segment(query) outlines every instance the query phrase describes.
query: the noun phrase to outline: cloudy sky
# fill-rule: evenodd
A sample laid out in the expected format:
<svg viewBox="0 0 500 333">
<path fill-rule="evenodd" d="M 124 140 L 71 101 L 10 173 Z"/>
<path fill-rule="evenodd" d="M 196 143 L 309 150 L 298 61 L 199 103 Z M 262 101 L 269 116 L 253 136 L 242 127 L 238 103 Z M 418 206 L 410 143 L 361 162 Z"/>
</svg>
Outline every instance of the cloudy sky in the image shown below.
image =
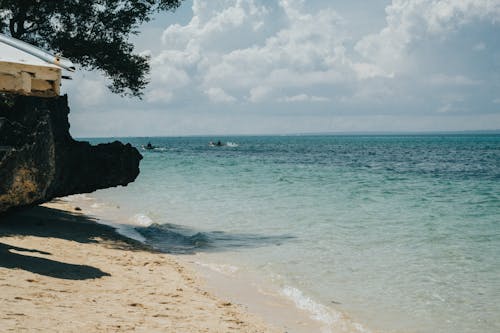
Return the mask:
<svg viewBox="0 0 500 333">
<path fill-rule="evenodd" d="M 74 75 L 74 81 L 64 81 L 64 89 L 69 95 L 71 111 L 71 133 L 78 137 L 103 136 L 158 136 L 234 134 L 272 134 L 330 132 L 473 130 L 500 129 L 500 0 L 205 0 L 188 0 L 174 13 L 163 13 L 141 28 L 141 35 L 134 39 L 137 51 L 151 55 L 151 81 L 142 101 L 113 95 L 106 88 L 106 79 L 96 73 L 80 72 Z"/>
</svg>

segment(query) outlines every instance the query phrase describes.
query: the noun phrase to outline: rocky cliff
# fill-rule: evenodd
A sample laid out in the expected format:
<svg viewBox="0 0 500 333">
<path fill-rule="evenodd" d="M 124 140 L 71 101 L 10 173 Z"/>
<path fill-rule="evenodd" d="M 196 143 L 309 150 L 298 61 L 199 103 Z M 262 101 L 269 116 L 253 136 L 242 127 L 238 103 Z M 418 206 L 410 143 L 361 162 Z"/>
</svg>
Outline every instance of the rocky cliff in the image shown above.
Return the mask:
<svg viewBox="0 0 500 333">
<path fill-rule="evenodd" d="M 68 117 L 69 109 L 66 96 L 55 98 L 44 98 L 19 96 L 0 99 L 0 213 L 12 208 L 32 205 L 48 201 L 56 197 L 79 193 L 87 193 L 99 189 L 120 185 L 124 186 L 135 180 L 139 172 L 139 162 L 142 158 L 138 151 L 129 144 L 125 145 L 117 141 L 110 143 L 93 146 L 86 142 L 75 141 L 70 135 Z"/>
</svg>

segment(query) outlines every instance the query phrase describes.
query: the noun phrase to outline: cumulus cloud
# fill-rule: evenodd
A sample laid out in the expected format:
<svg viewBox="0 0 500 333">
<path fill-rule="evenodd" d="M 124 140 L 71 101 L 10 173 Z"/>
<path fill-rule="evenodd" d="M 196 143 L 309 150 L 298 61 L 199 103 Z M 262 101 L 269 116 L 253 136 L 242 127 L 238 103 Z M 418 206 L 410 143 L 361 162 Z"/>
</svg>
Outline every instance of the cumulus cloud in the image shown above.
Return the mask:
<svg viewBox="0 0 500 333">
<path fill-rule="evenodd" d="M 192 17 L 188 23 L 169 25 L 162 34 L 163 51 L 152 56 L 153 76 L 150 100 L 159 100 L 165 95 L 164 102 L 175 102 L 177 95 L 184 99 L 188 90 L 192 100 L 203 96 L 215 103 L 265 103 L 274 101 L 303 102 L 303 100 L 290 98 L 301 94 L 308 89 L 331 92 L 330 101 L 337 100 L 368 99 L 381 88 L 373 87 L 370 81 L 376 79 L 393 80 L 406 63 L 408 50 L 415 41 L 445 34 L 474 20 L 496 21 L 500 16 L 498 0 L 477 0 L 447 1 L 423 0 L 394 0 L 386 9 L 387 26 L 377 33 L 368 35 L 356 42 L 354 48 L 365 60 L 355 58 L 346 46 L 351 38 L 346 27 L 347 22 L 329 4 L 312 9 L 300 0 L 278 0 L 272 1 L 250 0 L 223 0 L 217 1 L 193 0 Z M 482 81 L 470 79 L 465 75 L 443 75 L 432 76 L 427 82 L 436 85 L 479 85 Z M 170 91 L 161 95 L 159 90 Z"/>
<path fill-rule="evenodd" d="M 255 87 L 254 87 L 250 90 L 248 100 L 249 100 L 254 103 L 258 103 L 261 102 L 266 99 L 270 92 L 271 92 L 271 88 L 264 86 L 257 86 Z"/>
<path fill-rule="evenodd" d="M 457 129 L 475 125 L 485 127 L 498 117 L 498 49 L 497 36 L 500 13 L 500 0 L 392 0 L 383 11 L 383 1 L 371 2 L 362 8 L 356 2 L 319 0 L 191 0 L 183 3 L 192 3 L 191 11 L 181 8 L 184 16 L 175 23 L 159 27 L 161 19 L 154 21 L 156 34 L 143 34 L 142 44 L 151 60 L 151 82 L 142 101 L 123 100 L 107 92 L 105 80 L 95 75 L 75 75 L 75 80 L 65 84 L 71 90 L 76 91 L 71 116 L 83 120 L 88 109 L 93 111 L 92 120 L 87 127 L 72 126 L 73 130 L 83 128 L 82 133 L 97 133 L 94 123 L 104 124 L 113 117 L 121 120 L 112 124 L 118 135 L 120 126 L 129 134 L 182 134 L 225 133 L 229 127 L 232 133 L 270 133 L 351 130 Z M 349 21 L 338 13 L 355 11 L 362 13 L 363 22 Z M 440 125 L 432 119 L 459 120 Z M 176 12 L 169 21 L 176 20 Z"/>
<path fill-rule="evenodd" d="M 364 79 L 383 74 L 379 69 L 364 63 L 355 63 L 346 57 L 344 43 L 347 37 L 344 27 L 344 20 L 332 9 L 327 7 L 311 12 L 302 0 L 284 0 L 267 2 L 254 0 L 226 0 L 220 1 L 194 0 L 192 8 L 194 17 L 185 25 L 174 24 L 166 28 L 162 36 L 164 50 L 159 54 L 151 58 L 156 73 L 152 79 L 154 85 L 161 85 L 161 89 L 175 91 L 189 84 L 191 88 L 202 92 L 214 102 L 231 102 L 238 101 L 256 103 L 275 100 L 296 94 L 305 87 L 332 85 L 356 79 Z"/>
<path fill-rule="evenodd" d="M 149 102 L 157 102 L 168 103 L 172 101 L 173 97 L 173 93 L 170 91 L 162 89 L 154 89 L 147 92 L 146 99 Z"/>
<path fill-rule="evenodd" d="M 82 78 L 84 77 L 78 79 L 78 94 L 75 94 L 75 101 L 81 105 L 85 107 L 92 107 L 103 103 L 107 92 L 107 89 L 103 80 L 98 78 Z"/>
<path fill-rule="evenodd" d="M 386 9 L 386 26 L 377 33 L 366 36 L 359 41 L 355 46 L 356 51 L 379 66 L 384 70 L 392 72 L 400 70 L 407 58 L 409 47 L 416 41 L 422 39 L 442 36 L 476 20 L 498 23 L 500 19 L 500 5 L 499 0 L 394 0 Z"/>
<path fill-rule="evenodd" d="M 205 89 L 205 93 L 209 98 L 212 102 L 219 103 L 228 103 L 236 101 L 236 99 L 232 96 L 228 94 L 222 89 L 218 87 L 214 87 L 206 90 Z"/>
</svg>

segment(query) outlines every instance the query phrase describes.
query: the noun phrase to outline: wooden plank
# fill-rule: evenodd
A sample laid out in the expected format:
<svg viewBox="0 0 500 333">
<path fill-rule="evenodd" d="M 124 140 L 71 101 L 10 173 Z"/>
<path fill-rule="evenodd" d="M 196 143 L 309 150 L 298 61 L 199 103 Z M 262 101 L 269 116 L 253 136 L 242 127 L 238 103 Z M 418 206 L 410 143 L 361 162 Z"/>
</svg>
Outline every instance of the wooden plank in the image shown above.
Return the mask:
<svg viewBox="0 0 500 333">
<path fill-rule="evenodd" d="M 55 80 L 61 77 L 61 69 L 59 68 L 43 66 L 32 65 L 10 62 L 4 62 L 0 61 L 0 73 L 10 74 L 14 74 L 22 72 L 28 72 L 33 74 L 35 78 L 39 79 L 48 80 Z"/>
<path fill-rule="evenodd" d="M 0 91 L 9 92 L 24 95 L 28 95 L 46 97 L 58 96 L 60 92 L 61 74 L 61 69 L 52 67 L 32 65 L 9 62 L 0 62 Z"/>
<path fill-rule="evenodd" d="M 2 73 L 0 73 L 0 91 L 13 91 L 15 90 L 17 78 L 15 76 Z"/>
<path fill-rule="evenodd" d="M 62 79 L 60 74 L 59 77 L 55 80 L 49 82 L 52 82 L 52 91 L 54 92 L 55 96 L 59 96 L 60 95 L 61 79 Z"/>
<path fill-rule="evenodd" d="M 53 82 L 51 81 L 35 79 L 32 79 L 31 82 L 31 90 L 34 91 L 38 91 L 53 90 Z"/>
<path fill-rule="evenodd" d="M 57 81 L 33 80 L 29 73 L 23 73 L 24 80 L 28 80 L 28 82 L 22 80 L 20 76 L 16 76 L 5 74 L 0 73 L 0 91 L 24 95 L 44 97 L 54 97 L 59 95 L 59 84 Z"/>
<path fill-rule="evenodd" d="M 30 74 L 30 73 L 25 72 L 21 72 L 20 75 L 20 79 L 16 81 L 17 85 L 17 90 L 23 92 L 23 94 L 29 94 L 31 91 L 31 82 L 32 78 Z"/>
</svg>

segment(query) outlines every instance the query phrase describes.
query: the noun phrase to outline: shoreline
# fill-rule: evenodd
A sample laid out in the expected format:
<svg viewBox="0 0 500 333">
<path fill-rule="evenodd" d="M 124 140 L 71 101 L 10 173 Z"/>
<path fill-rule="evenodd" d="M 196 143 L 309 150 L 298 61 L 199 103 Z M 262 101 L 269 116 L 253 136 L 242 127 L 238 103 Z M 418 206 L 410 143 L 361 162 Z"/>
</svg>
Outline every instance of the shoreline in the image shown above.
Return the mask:
<svg viewBox="0 0 500 333">
<path fill-rule="evenodd" d="M 247 311 L 260 318 L 272 326 L 282 328 L 285 333 L 308 333 L 312 332 L 331 333 L 335 332 L 356 333 L 367 333 L 372 332 L 354 321 L 346 313 L 339 310 L 327 307 L 310 298 L 294 287 L 278 282 L 260 275 L 256 272 L 252 272 L 233 266 L 213 253 L 201 251 L 185 253 L 169 253 L 177 262 L 195 272 L 196 276 L 201 278 L 203 286 L 217 297 L 229 300 L 232 304 L 238 304 Z M 148 227 L 153 222 L 148 216 L 141 214 L 136 214 L 115 204 L 104 203 L 86 195 L 73 195 L 57 199 L 59 203 L 65 205 L 68 210 L 80 209 L 97 220 L 96 222 L 110 227 L 123 237 L 130 239 L 144 245 L 146 240 L 134 227 Z"/>
<path fill-rule="evenodd" d="M 206 288 L 200 276 L 175 256 L 159 252 L 144 244 L 119 234 L 114 228 L 100 223 L 66 203 L 60 201 L 46 204 L 24 211 L 12 213 L 0 218 L 0 273 L 2 326 L 5 331 L 33 330 L 75 332 L 82 331 L 97 332 L 130 331 L 157 332 L 164 331 L 187 332 L 284 332 L 284 328 L 278 328 L 249 312 L 242 306 L 223 299 Z"/>
</svg>

